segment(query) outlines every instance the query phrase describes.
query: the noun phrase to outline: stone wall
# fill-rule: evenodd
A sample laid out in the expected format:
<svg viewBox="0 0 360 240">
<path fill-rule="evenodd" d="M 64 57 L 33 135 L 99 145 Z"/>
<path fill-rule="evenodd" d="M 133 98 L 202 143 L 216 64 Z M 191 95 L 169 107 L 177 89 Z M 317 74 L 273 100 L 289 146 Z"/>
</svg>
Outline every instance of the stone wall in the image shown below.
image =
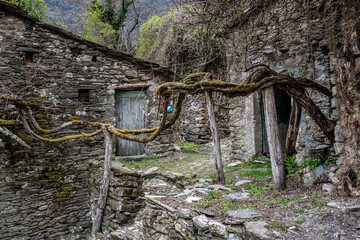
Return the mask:
<svg viewBox="0 0 360 240">
<path fill-rule="evenodd" d="M 334 60 L 334 53 L 330 52 L 325 36 L 324 22 L 327 20 L 322 18 L 321 2 L 315 1 L 297 3 L 293 2 L 275 1 L 259 14 L 250 18 L 246 24 L 232 34 L 227 44 L 228 63 L 231 82 L 240 83 L 247 77 L 246 68 L 259 64 L 265 64 L 276 71 L 281 72 L 286 72 L 296 77 L 307 77 L 330 89 L 334 88 L 334 78 L 331 64 Z M 230 112 L 230 124 L 233 140 L 233 158 L 238 159 L 262 154 L 262 139 L 260 109 L 259 105 L 260 95 L 256 93 L 248 97 L 233 99 Z M 308 152 L 320 152 L 327 154 L 333 152 L 332 146 L 313 121 L 307 114 L 302 114 L 301 127 L 297 145 L 298 150 L 304 149 Z M 332 120 L 337 120 L 338 114 L 336 99 L 330 99 L 314 91 L 308 90 L 309 94 L 325 115 Z M 338 135 L 336 140 L 342 142 Z"/>
<path fill-rule="evenodd" d="M 143 180 L 140 173 L 127 169 L 117 162 L 113 162 L 112 165 L 109 190 L 105 212 L 104 213 L 102 225 L 104 229 L 108 228 L 115 229 L 119 228 L 122 224 L 131 223 L 142 206 L 145 199 L 140 197 Z M 92 219 L 95 217 L 97 202 L 97 198 L 99 194 L 99 187 L 101 184 L 103 173 L 103 163 L 95 161 L 91 161 L 90 165 L 89 186 L 90 200 Z"/>
<path fill-rule="evenodd" d="M 187 96 L 178 124 L 178 131 L 181 135 L 186 141 L 201 144 L 208 143 L 212 139 L 211 135 L 210 126 L 207 109 L 206 105 L 205 96 L 201 95 L 195 95 L 193 96 Z M 225 137 L 229 135 L 228 121 L 229 113 L 226 107 L 226 98 L 220 94 L 214 93 L 213 97 L 215 106 L 215 115 L 216 117 L 220 135 L 221 138 Z"/>
<path fill-rule="evenodd" d="M 236 219 L 229 219 L 221 220 L 212 218 L 196 211 L 192 211 L 189 209 L 175 209 L 154 199 L 148 198 L 146 206 L 142 213 L 142 235 L 140 239 L 161 239 L 184 240 L 239 240 L 245 239 L 249 240 L 262 239 L 275 239 L 273 235 L 265 228 L 265 223 L 260 221 L 253 222 Z"/>
<path fill-rule="evenodd" d="M 159 71 L 151 69 L 156 66 L 83 40 L 57 28 L 36 21 L 17 8 L 0 0 L 0 93 L 12 94 L 28 101 L 36 101 L 41 108 L 32 108 L 33 114 L 43 128 L 52 128 L 72 119 L 80 119 L 115 124 L 115 92 L 118 87 L 141 85 L 146 92 L 146 127 L 154 127 L 158 124 L 156 99 L 154 93 L 155 87 L 168 79 Z M 89 188 L 89 161 L 103 161 L 104 155 L 102 135 L 80 140 L 74 140 L 58 143 L 45 143 L 29 138 L 21 126 L 9 128 L 18 135 L 23 137 L 31 146 L 31 150 L 26 150 L 11 140 L 1 135 L 0 150 L 0 239 L 52 239 L 65 238 L 70 234 L 78 232 L 88 232 L 91 226 L 90 195 L 95 196 Z M 166 155 L 172 152 L 171 132 L 167 132 L 156 141 L 147 146 L 147 155 L 159 153 Z M 18 115 L 13 104 L 1 100 L 0 117 L 7 119 L 17 119 Z M 89 101 L 82 102 L 79 98 L 79 90 L 86 90 L 89 94 Z M 64 130 L 61 135 L 79 133 L 78 128 Z M 94 129 L 84 128 L 80 132 L 90 132 Z M 26 65 L 26 60 L 32 60 L 32 65 Z M 52 134 L 47 137 L 56 137 Z"/>
</svg>

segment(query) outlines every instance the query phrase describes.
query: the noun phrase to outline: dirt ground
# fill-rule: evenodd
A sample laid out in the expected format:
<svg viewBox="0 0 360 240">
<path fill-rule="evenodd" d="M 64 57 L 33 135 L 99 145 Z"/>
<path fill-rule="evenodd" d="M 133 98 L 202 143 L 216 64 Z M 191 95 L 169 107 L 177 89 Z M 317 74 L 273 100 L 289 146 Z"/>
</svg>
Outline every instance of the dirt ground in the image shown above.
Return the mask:
<svg viewBox="0 0 360 240">
<path fill-rule="evenodd" d="M 144 194 L 161 196 L 160 201 L 176 208 L 187 208 L 204 212 L 209 216 L 220 221 L 225 220 L 228 211 L 249 208 L 263 216 L 255 218 L 266 222 L 270 231 L 279 239 L 355 239 L 360 239 L 360 203 L 359 198 L 352 198 L 340 195 L 334 190 L 329 192 L 322 190 L 322 184 L 316 185 L 310 189 L 305 189 L 292 178 L 288 179 L 286 191 L 278 192 L 273 189 L 270 162 L 268 158 L 257 158 L 241 162 L 229 162 L 229 141 L 223 139 L 222 144 L 223 161 L 226 179 L 226 183 L 218 183 L 214 169 L 211 145 L 203 146 L 185 143 L 178 143 L 182 150 L 167 158 L 155 158 L 141 161 L 124 163 L 130 168 L 143 172 L 154 167 L 159 167 L 149 178 L 144 180 Z M 226 194 L 245 193 L 248 198 L 238 199 L 230 199 L 225 197 Z M 228 189 L 211 189 L 207 192 L 197 191 L 215 184 L 219 184 Z M 192 202 L 187 201 L 189 196 L 182 193 L 192 191 L 191 196 L 200 198 Z M 245 183 L 239 184 L 239 180 L 249 180 Z"/>
</svg>

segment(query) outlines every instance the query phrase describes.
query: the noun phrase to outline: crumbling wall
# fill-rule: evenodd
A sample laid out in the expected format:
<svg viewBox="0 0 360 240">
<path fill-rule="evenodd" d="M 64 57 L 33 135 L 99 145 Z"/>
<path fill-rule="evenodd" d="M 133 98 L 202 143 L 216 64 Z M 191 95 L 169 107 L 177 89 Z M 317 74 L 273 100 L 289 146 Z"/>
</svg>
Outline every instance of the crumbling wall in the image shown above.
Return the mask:
<svg viewBox="0 0 360 240">
<path fill-rule="evenodd" d="M 245 69 L 258 64 L 265 64 L 276 71 L 287 73 L 296 77 L 306 77 L 330 89 L 334 88 L 334 78 L 332 66 L 334 59 L 334 53 L 330 52 L 325 35 L 325 25 L 326 19 L 322 17 L 323 7 L 319 1 L 298 2 L 290 1 L 274 1 L 274 3 L 250 18 L 243 26 L 232 34 L 227 44 L 228 62 L 230 77 L 230 81 L 237 83 L 244 81 L 248 75 Z M 236 98 L 232 100 L 230 114 L 230 123 L 232 138 L 232 150 L 234 160 L 262 154 L 262 141 L 260 109 L 259 105 L 260 96 L 257 92 L 246 98 Z M 324 156 L 330 154 L 334 151 L 328 140 L 322 133 L 315 123 L 307 114 L 303 113 L 297 145 L 298 150 L 306 149 L 306 152 Z M 328 119 L 338 120 L 338 106 L 335 98 L 331 99 L 317 92 L 309 90 L 308 93 Z M 342 141 L 337 130 L 336 135 L 338 143 Z M 337 154 L 341 153 L 341 146 L 335 150 Z"/>
<path fill-rule="evenodd" d="M 37 22 L 30 18 L 18 15 L 16 8 L 1 9 L 6 4 L 2 2 L 0 10 L 0 92 L 38 103 L 40 107 L 32 109 L 34 116 L 42 127 L 50 128 L 73 119 L 79 119 L 115 124 L 115 100 L 114 95 L 117 87 L 127 85 L 146 85 L 146 127 L 157 127 L 157 104 L 154 92 L 156 86 L 166 78 L 154 72 L 150 68 L 136 63 L 135 59 L 127 55 L 111 52 L 99 46 L 65 34 L 57 29 Z M 10 129 L 24 138 L 32 148 L 28 151 L 11 140 L 1 135 L 0 150 L 0 239 L 55 239 L 90 230 L 91 222 L 89 183 L 89 161 L 103 161 L 103 139 L 101 135 L 92 138 L 55 143 L 44 143 L 27 137 L 22 126 L 15 126 Z M 147 147 L 148 153 L 170 154 L 172 150 L 171 132 L 169 132 Z M 1 100 L 0 117 L 7 119 L 17 119 L 18 115 L 14 105 Z M 89 94 L 89 101 L 82 101 L 79 97 L 79 90 L 86 90 Z M 61 132 L 65 135 L 80 132 L 74 128 Z M 81 132 L 91 132 L 91 129 L 83 128 Z M 26 60 L 31 60 L 29 65 L 25 65 Z M 92 188 L 100 187 L 95 184 Z"/>
<path fill-rule="evenodd" d="M 205 96 L 201 95 L 190 95 L 186 98 L 178 123 L 178 132 L 186 141 L 195 143 L 202 144 L 210 142 L 211 138 L 210 123 L 208 118 L 208 114 L 206 105 Z M 229 132 L 228 121 L 229 113 L 227 107 L 227 99 L 220 94 L 214 93 L 215 113 L 220 135 L 221 138 L 229 136 Z"/>
<path fill-rule="evenodd" d="M 102 225 L 104 229 L 108 228 L 115 229 L 119 228 L 122 224 L 131 223 L 135 218 L 137 213 L 143 205 L 145 199 L 141 195 L 141 191 L 143 180 L 140 173 L 133 171 L 122 166 L 121 164 L 114 162 L 112 165 L 109 190 L 106 207 L 104 213 Z M 95 216 L 97 200 L 99 193 L 99 187 L 101 183 L 103 171 L 103 163 L 96 161 L 90 162 L 89 189 L 92 219 Z"/>
</svg>

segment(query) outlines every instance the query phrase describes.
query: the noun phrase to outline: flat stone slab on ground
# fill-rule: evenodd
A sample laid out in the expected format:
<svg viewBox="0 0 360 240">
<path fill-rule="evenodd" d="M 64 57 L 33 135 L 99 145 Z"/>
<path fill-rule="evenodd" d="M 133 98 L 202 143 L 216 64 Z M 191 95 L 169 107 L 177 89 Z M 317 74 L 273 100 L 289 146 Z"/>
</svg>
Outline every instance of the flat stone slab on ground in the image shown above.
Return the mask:
<svg viewBox="0 0 360 240">
<path fill-rule="evenodd" d="M 218 184 L 214 184 L 216 185 L 210 185 L 207 187 L 209 190 L 216 191 L 221 189 L 222 190 L 231 191 L 233 190 L 229 188 Z"/>
<path fill-rule="evenodd" d="M 235 167 L 241 164 L 242 162 L 243 161 L 239 161 L 235 162 L 228 164 L 228 167 Z"/>
<path fill-rule="evenodd" d="M 208 184 L 209 183 L 213 180 L 211 179 L 199 179 L 199 182 L 202 183 Z"/>
<path fill-rule="evenodd" d="M 261 239 L 271 239 L 271 234 L 266 227 L 267 224 L 265 222 L 261 221 L 256 221 L 258 222 L 245 222 L 245 227 L 247 232 L 252 234 Z"/>
<path fill-rule="evenodd" d="M 143 178 L 150 178 L 155 176 L 156 175 L 156 171 L 160 168 L 158 167 L 151 167 L 151 168 L 147 170 L 142 174 Z"/>
<path fill-rule="evenodd" d="M 215 217 L 216 215 L 210 212 L 202 210 L 196 210 L 198 213 L 203 214 L 208 217 Z"/>
<path fill-rule="evenodd" d="M 249 196 L 250 194 L 246 192 L 242 193 L 237 193 L 225 195 L 224 197 L 229 199 L 236 200 L 245 199 L 249 198 Z"/>
<path fill-rule="evenodd" d="M 243 209 L 241 210 L 232 210 L 227 212 L 227 215 L 234 218 L 243 219 L 259 217 L 263 216 L 260 214 L 255 212 L 254 210 L 250 209 Z"/>
<path fill-rule="evenodd" d="M 186 197 L 186 202 L 191 203 L 200 201 L 202 199 L 199 197 L 188 197 L 187 199 Z"/>
<path fill-rule="evenodd" d="M 182 193 L 176 195 L 175 197 L 183 196 L 185 195 L 189 195 L 196 191 L 203 194 L 208 194 L 209 191 L 213 191 L 224 190 L 231 192 L 233 190 L 231 189 L 226 187 L 218 184 L 214 184 L 216 185 L 209 185 L 208 187 L 204 188 L 200 188 L 188 189 L 190 188 L 185 189 Z"/>
<path fill-rule="evenodd" d="M 157 199 L 166 197 L 167 196 L 155 195 L 145 195 L 146 198 L 150 198 Z"/>
<path fill-rule="evenodd" d="M 241 180 L 237 182 L 236 181 L 235 186 L 239 186 L 247 183 L 251 183 L 253 181 L 249 180 Z"/>
</svg>

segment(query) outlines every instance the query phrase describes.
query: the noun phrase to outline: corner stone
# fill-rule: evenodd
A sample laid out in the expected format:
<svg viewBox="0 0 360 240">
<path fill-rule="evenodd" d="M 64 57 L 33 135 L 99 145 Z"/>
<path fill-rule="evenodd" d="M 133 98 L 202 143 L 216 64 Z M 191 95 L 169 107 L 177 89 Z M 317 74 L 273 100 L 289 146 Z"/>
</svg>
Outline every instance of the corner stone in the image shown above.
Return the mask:
<svg viewBox="0 0 360 240">
<path fill-rule="evenodd" d="M 209 228 L 209 219 L 204 215 L 201 215 L 197 216 L 192 219 L 194 223 L 195 226 L 201 230 L 205 230 Z"/>
<path fill-rule="evenodd" d="M 271 239 L 271 235 L 269 231 L 266 228 L 266 223 L 262 221 L 258 221 L 256 222 L 246 222 L 245 224 L 245 228 L 248 233 L 253 235 L 261 239 Z"/>
</svg>

